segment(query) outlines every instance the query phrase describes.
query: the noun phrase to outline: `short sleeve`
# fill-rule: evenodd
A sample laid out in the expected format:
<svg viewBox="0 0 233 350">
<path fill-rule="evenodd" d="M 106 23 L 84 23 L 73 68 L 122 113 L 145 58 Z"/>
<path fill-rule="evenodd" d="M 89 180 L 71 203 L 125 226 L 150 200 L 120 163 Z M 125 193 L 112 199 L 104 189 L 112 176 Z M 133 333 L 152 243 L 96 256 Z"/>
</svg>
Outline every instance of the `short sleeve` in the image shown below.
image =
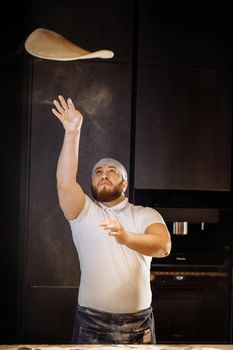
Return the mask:
<svg viewBox="0 0 233 350">
<path fill-rule="evenodd" d="M 85 203 L 83 208 L 80 214 L 79 214 L 77 218 L 70 220 L 71 219 L 67 219 L 71 226 L 76 223 L 82 222 L 84 220 L 92 205 L 93 201 L 85 194 Z"/>
<path fill-rule="evenodd" d="M 146 229 L 146 228 L 152 224 L 159 223 L 166 225 L 166 224 L 163 218 L 160 213 L 156 210 L 152 208 L 148 207 L 145 207 L 144 209 L 142 227 L 143 233 Z"/>
</svg>

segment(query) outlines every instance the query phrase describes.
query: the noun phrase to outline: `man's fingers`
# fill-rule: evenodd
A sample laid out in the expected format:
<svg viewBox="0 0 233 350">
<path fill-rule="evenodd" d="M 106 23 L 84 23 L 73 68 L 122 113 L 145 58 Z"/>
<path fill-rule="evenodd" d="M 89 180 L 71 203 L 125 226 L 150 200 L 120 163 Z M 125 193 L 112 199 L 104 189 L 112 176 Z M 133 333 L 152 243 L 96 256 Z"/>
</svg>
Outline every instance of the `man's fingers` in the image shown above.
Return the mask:
<svg viewBox="0 0 233 350">
<path fill-rule="evenodd" d="M 111 236 L 118 236 L 121 234 L 117 231 L 111 231 L 111 230 L 107 233 Z"/>
<path fill-rule="evenodd" d="M 118 221 L 113 221 L 113 220 L 111 221 L 105 221 L 100 224 L 100 228 L 101 227 L 105 230 L 109 232 L 107 233 L 111 236 L 120 236 L 122 227 Z"/>
<path fill-rule="evenodd" d="M 65 110 L 69 109 L 68 108 L 67 104 L 63 96 L 61 95 L 58 96 L 62 106 L 64 109 Z"/>
<path fill-rule="evenodd" d="M 101 225 L 99 226 L 105 227 L 110 224 L 106 223 L 102 223 L 98 225 Z"/>
<path fill-rule="evenodd" d="M 73 103 L 71 99 L 69 98 L 67 102 L 68 102 L 68 105 L 69 107 L 73 113 L 77 112 L 76 108 L 75 108 Z"/>
<path fill-rule="evenodd" d="M 59 102 L 56 100 L 53 101 L 53 102 L 57 109 L 61 114 L 65 111 L 64 110 L 61 106 Z"/>
<path fill-rule="evenodd" d="M 116 220 L 106 220 L 102 222 L 101 221 L 100 226 L 113 225 L 120 225 L 120 223 Z"/>
<path fill-rule="evenodd" d="M 114 229 L 117 230 L 119 229 L 118 225 L 114 224 L 100 224 L 100 226 L 107 230 L 111 229 L 114 230 Z"/>
<path fill-rule="evenodd" d="M 64 117 L 53 108 L 52 111 L 55 116 L 62 122 L 63 122 L 64 118 Z"/>
</svg>

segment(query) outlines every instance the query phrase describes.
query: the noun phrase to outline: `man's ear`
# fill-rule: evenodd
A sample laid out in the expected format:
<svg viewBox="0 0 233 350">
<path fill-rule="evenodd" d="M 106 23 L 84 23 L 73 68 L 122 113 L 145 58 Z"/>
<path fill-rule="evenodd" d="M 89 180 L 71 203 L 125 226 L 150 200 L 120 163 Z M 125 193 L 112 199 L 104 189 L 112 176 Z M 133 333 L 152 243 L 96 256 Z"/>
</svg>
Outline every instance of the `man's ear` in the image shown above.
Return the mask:
<svg viewBox="0 0 233 350">
<path fill-rule="evenodd" d="M 128 181 L 123 181 L 123 192 L 125 192 L 128 186 Z"/>
</svg>

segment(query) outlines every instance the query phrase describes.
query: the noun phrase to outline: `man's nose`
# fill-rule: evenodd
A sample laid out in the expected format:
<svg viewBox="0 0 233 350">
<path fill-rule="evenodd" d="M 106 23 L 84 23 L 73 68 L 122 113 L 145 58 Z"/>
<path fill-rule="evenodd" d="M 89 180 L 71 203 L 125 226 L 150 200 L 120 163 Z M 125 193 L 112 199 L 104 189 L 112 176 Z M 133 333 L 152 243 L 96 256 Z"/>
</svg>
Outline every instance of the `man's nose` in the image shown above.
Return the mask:
<svg viewBox="0 0 233 350">
<path fill-rule="evenodd" d="M 102 179 L 107 179 L 108 178 L 107 174 L 103 173 L 102 175 Z"/>
</svg>

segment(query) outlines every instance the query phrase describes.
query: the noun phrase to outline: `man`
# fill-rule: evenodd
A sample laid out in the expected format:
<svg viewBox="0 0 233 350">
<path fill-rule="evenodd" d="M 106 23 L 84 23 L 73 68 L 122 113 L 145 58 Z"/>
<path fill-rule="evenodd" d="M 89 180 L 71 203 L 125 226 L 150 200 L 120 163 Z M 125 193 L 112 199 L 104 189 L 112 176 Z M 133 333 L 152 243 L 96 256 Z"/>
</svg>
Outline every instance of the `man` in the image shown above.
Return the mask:
<svg viewBox="0 0 233 350">
<path fill-rule="evenodd" d="M 169 255 L 171 247 L 170 235 L 162 216 L 155 209 L 130 204 L 125 194 L 128 185 L 126 168 L 119 162 L 111 158 L 105 158 L 96 163 L 93 169 L 91 187 L 94 200 L 90 199 L 83 191 L 76 179 L 78 167 L 79 141 L 83 117 L 75 107 L 70 99 L 66 100 L 60 95 L 57 100 L 53 101 L 56 108 L 52 109 L 53 114 L 60 120 L 64 127 L 65 131 L 64 139 L 57 166 L 57 185 L 59 201 L 62 210 L 71 227 L 73 238 L 79 257 L 80 262 L 81 276 L 77 308 L 72 342 L 80 344 L 88 343 L 117 344 L 126 344 L 155 343 L 155 337 L 153 315 L 151 304 L 150 271 L 150 265 L 152 257 L 160 258 Z"/>
</svg>

